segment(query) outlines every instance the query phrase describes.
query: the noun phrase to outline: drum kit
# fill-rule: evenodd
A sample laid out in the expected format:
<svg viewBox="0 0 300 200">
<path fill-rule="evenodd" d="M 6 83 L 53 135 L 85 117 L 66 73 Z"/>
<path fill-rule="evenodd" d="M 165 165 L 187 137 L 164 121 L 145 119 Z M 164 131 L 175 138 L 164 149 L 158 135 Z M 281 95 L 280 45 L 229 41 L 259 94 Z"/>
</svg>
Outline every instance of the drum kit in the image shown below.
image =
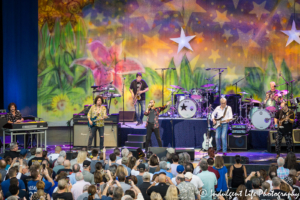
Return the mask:
<svg viewBox="0 0 300 200">
<path fill-rule="evenodd" d="M 250 98 L 245 98 L 245 101 L 243 101 L 245 95 L 249 94 L 245 92 L 239 92 L 241 95 L 241 99 L 240 97 L 239 104 L 240 112 L 238 117 L 234 123 L 245 124 L 250 128 L 252 128 L 261 129 L 259 130 L 270 128 L 270 129 L 274 129 L 274 118 L 276 113 L 280 108 L 280 104 L 283 100 L 282 98 L 290 92 L 286 90 L 282 90 L 277 93 L 274 94 L 274 98 L 269 98 L 268 100 L 261 102 L 257 100 Z M 243 108 L 245 110 L 245 114 L 243 118 L 242 113 Z"/>
<path fill-rule="evenodd" d="M 173 88 L 167 88 L 171 93 L 171 98 L 172 104 L 170 110 L 168 111 L 168 115 L 172 117 L 191 118 L 202 118 L 207 116 L 208 112 L 209 111 L 205 108 L 208 108 L 208 100 L 210 96 L 216 92 L 211 88 L 215 86 L 214 84 L 205 84 L 207 85 L 202 85 L 201 88 L 194 88 L 189 91 L 179 86 L 175 85 L 169 85 Z M 184 94 L 178 94 L 180 93 L 178 92 L 182 93 Z M 174 100 L 174 96 L 175 98 L 175 103 Z"/>
</svg>

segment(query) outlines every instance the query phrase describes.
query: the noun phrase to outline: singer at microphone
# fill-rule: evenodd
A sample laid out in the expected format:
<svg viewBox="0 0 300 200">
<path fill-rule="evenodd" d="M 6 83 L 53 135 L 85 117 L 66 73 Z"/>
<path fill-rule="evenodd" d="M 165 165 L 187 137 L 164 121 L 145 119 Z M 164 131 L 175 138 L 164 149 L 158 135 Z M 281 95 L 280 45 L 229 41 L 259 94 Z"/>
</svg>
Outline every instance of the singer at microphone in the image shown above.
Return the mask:
<svg viewBox="0 0 300 200">
<path fill-rule="evenodd" d="M 161 107 L 155 107 L 155 102 L 154 100 L 150 100 L 148 107 L 144 114 L 146 117 L 147 115 L 147 121 L 146 125 L 147 131 L 145 148 L 146 152 L 148 151 L 148 147 L 150 142 L 151 142 L 151 138 L 152 132 L 154 132 L 158 143 L 159 147 L 162 147 L 162 143 L 159 131 L 159 123 L 158 121 L 159 113 L 167 108 L 171 103 L 171 101 L 167 102 L 167 104 Z"/>
</svg>

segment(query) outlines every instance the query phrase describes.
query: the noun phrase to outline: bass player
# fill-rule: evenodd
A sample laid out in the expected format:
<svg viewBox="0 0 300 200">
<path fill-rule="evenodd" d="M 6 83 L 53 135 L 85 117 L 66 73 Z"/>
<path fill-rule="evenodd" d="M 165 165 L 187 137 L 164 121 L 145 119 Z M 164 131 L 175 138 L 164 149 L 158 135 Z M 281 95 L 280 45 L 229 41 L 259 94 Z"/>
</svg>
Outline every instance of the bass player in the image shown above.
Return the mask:
<svg viewBox="0 0 300 200">
<path fill-rule="evenodd" d="M 136 75 L 136 79 L 131 82 L 130 89 L 129 89 L 131 93 L 133 99 L 136 115 L 137 122 L 136 126 L 143 124 L 143 120 L 145 109 L 145 93 L 149 90 L 148 87 L 147 83 L 142 79 L 142 75 L 141 73 L 137 73 Z M 140 111 L 139 106 L 140 104 L 141 109 Z"/>
<path fill-rule="evenodd" d="M 215 137 L 217 150 L 216 153 L 221 152 L 221 137 L 222 139 L 223 155 L 226 155 L 227 149 L 227 138 L 228 124 L 232 119 L 233 118 L 232 109 L 231 107 L 227 105 L 227 101 L 226 98 L 221 98 L 220 101 L 220 106 L 217 106 L 213 113 L 212 114 L 212 120 L 214 125 L 218 122 L 216 121 L 220 121 L 220 127 L 219 125 L 216 129 L 216 135 Z"/>
</svg>

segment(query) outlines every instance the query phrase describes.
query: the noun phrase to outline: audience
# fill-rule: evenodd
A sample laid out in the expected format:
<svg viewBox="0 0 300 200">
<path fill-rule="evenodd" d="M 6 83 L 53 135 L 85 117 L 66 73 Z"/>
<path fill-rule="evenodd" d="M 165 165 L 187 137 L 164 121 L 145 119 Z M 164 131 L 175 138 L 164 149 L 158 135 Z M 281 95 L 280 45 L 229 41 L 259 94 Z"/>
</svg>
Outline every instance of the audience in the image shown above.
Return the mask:
<svg viewBox="0 0 300 200">
<path fill-rule="evenodd" d="M 172 157 L 171 172 L 174 177 L 176 177 L 178 173 L 177 172 L 177 166 L 179 165 L 178 162 L 179 158 L 177 154 L 173 154 Z"/>
<path fill-rule="evenodd" d="M 218 185 L 216 189 L 216 192 L 226 192 L 228 188 L 228 180 L 227 171 L 228 173 L 226 166 L 224 166 L 224 162 L 223 157 L 219 156 L 216 156 L 215 161 L 215 166 L 213 168 L 219 172 L 220 176 L 220 178 L 218 180 Z"/>
<path fill-rule="evenodd" d="M 16 178 L 17 172 L 14 168 L 10 168 L 8 172 L 9 179 L 4 181 L 1 183 L 2 191 L 4 195 L 9 191 L 10 183 L 10 182 L 12 178 Z M 19 179 L 18 180 L 19 183 L 18 186 L 20 190 L 24 190 L 25 192 L 26 187 L 25 189 L 25 185 L 23 181 Z"/>
<path fill-rule="evenodd" d="M 29 199 L 28 195 L 26 191 L 21 189 L 20 191 L 19 186 L 19 182 L 17 178 L 15 177 L 13 178 L 11 178 L 10 181 L 9 191 L 3 196 L 8 197 L 10 197 L 8 196 L 15 195 L 11 191 L 11 187 L 15 189 L 16 189 L 16 187 L 12 187 L 12 185 L 15 186 L 17 186 L 18 190 L 18 196 L 21 200 L 22 199 L 25 197 L 27 199 Z"/>
<path fill-rule="evenodd" d="M 4 159 L 5 158 L 8 156 L 12 159 L 17 158 L 19 157 L 18 146 L 19 145 L 15 142 L 11 142 L 13 143 L 10 143 L 10 151 L 6 151 L 4 155 Z"/>
<path fill-rule="evenodd" d="M 27 163 L 30 162 L 28 161 L 35 157 L 36 152 L 36 148 L 34 147 L 30 149 L 30 155 L 31 153 L 30 157 L 26 158 Z"/>
<path fill-rule="evenodd" d="M 182 199 L 189 199 L 191 200 L 195 199 L 196 196 L 198 200 L 202 199 L 200 197 L 200 191 L 196 188 L 194 184 L 191 183 L 191 182 L 193 175 L 191 172 L 187 172 L 185 175 L 179 174 L 181 175 L 178 175 L 176 180 L 177 182 L 177 187 L 179 191 L 179 198 Z"/>
<path fill-rule="evenodd" d="M 67 181 L 64 179 L 62 179 L 58 181 L 58 188 L 57 192 L 53 193 L 52 198 L 53 196 L 53 200 L 73 200 L 73 195 L 72 194 L 71 192 L 72 188 L 72 184 L 68 185 Z M 76 200 L 76 198 L 74 198 L 74 200 Z"/>
<path fill-rule="evenodd" d="M 190 163 L 188 163 L 185 167 L 185 172 L 186 174 L 189 173 L 191 174 L 191 180 L 188 182 L 190 182 L 199 190 L 201 190 L 202 186 L 203 188 L 203 183 L 201 179 L 197 176 L 192 174 L 193 172 L 192 164 Z"/>
<path fill-rule="evenodd" d="M 150 200 L 150 196 L 147 194 L 147 190 L 150 186 L 151 185 L 150 182 L 150 176 L 149 172 L 144 172 L 142 178 L 143 178 L 143 182 L 142 183 L 138 185 L 138 187 L 140 190 L 145 200 Z"/>
<path fill-rule="evenodd" d="M 58 171 L 62 169 L 64 169 L 63 162 L 64 164 L 64 158 L 61 156 L 59 156 L 56 161 L 56 163 L 55 161 L 56 165 L 53 169 L 53 170 L 57 175 L 58 173 Z"/>
<path fill-rule="evenodd" d="M 232 188 L 237 188 L 240 184 L 244 184 L 245 183 L 245 179 L 247 176 L 247 174 L 245 166 L 240 163 L 241 161 L 241 157 L 238 155 L 236 155 L 235 158 L 235 164 L 230 167 L 229 178 L 232 178 L 231 183 Z"/>
<path fill-rule="evenodd" d="M 79 151 L 77 157 L 75 159 L 71 160 L 71 166 L 73 166 L 75 164 L 79 164 L 81 172 L 82 170 L 83 172 L 83 162 L 86 160 L 91 161 L 87 156 L 87 152 L 85 151 Z"/>
<path fill-rule="evenodd" d="M 94 175 L 90 173 L 91 167 L 90 168 L 91 161 L 85 160 L 83 163 L 83 169 L 82 173 L 84 178 L 84 181 L 91 183 L 89 184 L 94 184 Z"/>
<path fill-rule="evenodd" d="M 152 192 L 156 192 L 160 194 L 163 197 L 165 197 L 169 186 L 170 185 L 174 185 L 173 184 L 171 180 L 166 174 L 165 172 L 161 171 L 158 175 L 155 180 L 150 186 L 147 191 L 147 193 L 150 197 Z M 170 184 L 168 186 L 166 183 Z"/>
<path fill-rule="evenodd" d="M 154 173 L 155 174 L 161 174 L 159 173 L 164 172 L 171 180 L 173 177 L 172 173 L 166 171 L 170 170 L 168 168 L 167 162 L 165 161 L 161 161 L 159 164 L 160 171 L 159 169 L 159 171 Z"/>
<path fill-rule="evenodd" d="M 122 158 L 126 157 L 129 158 L 129 153 L 130 153 L 128 149 L 127 148 L 123 148 L 121 152 L 122 156 Z M 117 155 L 114 153 L 116 156 L 117 164 L 120 165 L 122 164 L 122 160 L 121 159 L 117 159 Z M 118 154 L 118 151 L 117 152 Z"/>
<path fill-rule="evenodd" d="M 114 153 L 116 154 L 116 159 L 117 161 L 121 159 L 122 157 L 120 155 L 120 149 L 116 147 L 113 152 Z"/>
<path fill-rule="evenodd" d="M 62 150 L 63 149 L 59 146 L 56 146 L 55 148 L 55 152 L 49 155 L 48 157 L 50 161 L 50 163 L 54 163 L 55 160 L 58 159 L 59 155 Z"/>
<path fill-rule="evenodd" d="M 42 148 L 37 148 L 36 151 L 35 157 L 34 157 L 30 160 L 29 160 L 28 164 L 29 168 L 33 163 L 37 161 L 38 163 L 39 161 L 40 165 L 42 164 L 43 160 L 45 160 L 43 156 L 42 157 L 42 152 L 43 152 Z"/>
<path fill-rule="evenodd" d="M 288 170 L 295 169 L 296 171 L 300 171 L 300 163 L 297 162 L 297 159 L 295 153 L 291 152 L 289 152 L 286 157 L 284 167 L 285 168 L 290 169 Z"/>
<path fill-rule="evenodd" d="M 242 184 L 238 186 L 236 192 L 236 196 L 232 199 L 235 200 L 246 200 L 247 198 L 247 189 L 245 185 L 243 184 Z"/>
<path fill-rule="evenodd" d="M 281 157 L 280 156 L 277 160 L 278 167 L 277 172 L 277 176 L 282 179 L 283 179 L 289 175 L 289 169 L 285 168 L 284 169 L 285 160 Z"/>
<path fill-rule="evenodd" d="M 69 160 L 64 160 L 63 165 L 64 168 L 58 170 L 56 174 L 60 174 L 60 172 L 65 172 L 69 175 L 73 174 L 72 173 L 71 164 Z"/>
<path fill-rule="evenodd" d="M 50 195 L 44 192 L 45 188 L 45 183 L 42 181 L 38 181 L 36 185 L 37 191 L 37 192 L 32 195 L 31 198 L 33 200 L 38 200 L 43 198 L 44 199 L 50 200 Z"/>
<path fill-rule="evenodd" d="M 0 159 L 0 174 L 2 175 L 1 177 L 1 181 L 2 183 L 7 173 L 7 170 L 5 170 L 6 166 L 6 161 L 2 159 L 1 161 Z"/>
<path fill-rule="evenodd" d="M 80 165 L 76 163 L 76 164 L 73 165 L 72 170 L 72 174 L 68 176 L 70 180 L 70 182 L 73 186 L 77 181 L 75 177 L 76 173 L 80 172 Z"/>
<path fill-rule="evenodd" d="M 201 193 L 201 199 L 203 200 L 207 200 L 212 199 L 212 196 L 215 191 L 215 185 L 217 185 L 218 184 L 216 176 L 213 172 L 208 171 L 208 164 L 206 160 L 204 159 L 203 158 L 200 162 L 200 167 L 202 170 L 202 172 L 197 175 L 201 180 L 202 180 L 203 184 L 202 190 L 208 191 L 205 193 Z"/>
<path fill-rule="evenodd" d="M 84 180 L 83 174 L 80 172 L 78 172 L 75 174 L 76 182 L 72 187 L 71 191 L 73 195 L 74 200 L 78 200 L 77 199 L 83 192 L 83 187 L 86 185 L 90 185 L 90 183 L 85 181 Z"/>
</svg>

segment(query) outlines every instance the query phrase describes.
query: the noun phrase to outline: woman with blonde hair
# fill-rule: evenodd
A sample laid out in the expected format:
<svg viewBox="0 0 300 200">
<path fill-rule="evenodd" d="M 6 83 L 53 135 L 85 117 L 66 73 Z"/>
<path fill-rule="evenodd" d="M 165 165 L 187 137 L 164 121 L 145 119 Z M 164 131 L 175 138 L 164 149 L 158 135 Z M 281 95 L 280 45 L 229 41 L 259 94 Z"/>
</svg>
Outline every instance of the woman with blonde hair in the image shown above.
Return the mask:
<svg viewBox="0 0 300 200">
<path fill-rule="evenodd" d="M 170 185 L 168 188 L 167 192 L 166 193 L 165 199 L 168 200 L 177 200 L 178 198 L 178 194 L 177 187 L 174 185 Z"/>
<path fill-rule="evenodd" d="M 128 176 L 128 172 L 126 168 L 122 165 L 120 165 L 117 167 L 116 174 L 119 174 L 119 172 L 124 172 L 125 176 L 127 177 Z"/>
<path fill-rule="evenodd" d="M 220 176 L 220 178 L 218 180 L 218 184 L 216 190 L 216 192 L 221 192 L 219 191 L 226 192 L 228 188 L 228 174 L 227 176 L 228 171 L 224 163 L 223 157 L 219 156 L 216 156 L 215 159 L 215 166 L 213 168 L 219 172 Z"/>
<path fill-rule="evenodd" d="M 36 185 L 37 189 L 37 192 L 35 193 L 31 196 L 31 200 L 40 200 L 38 199 L 50 200 L 50 195 L 44 192 L 45 184 L 43 181 L 38 181 Z"/>
<path fill-rule="evenodd" d="M 152 192 L 150 198 L 152 200 L 163 200 L 160 194 L 155 192 Z"/>
</svg>

